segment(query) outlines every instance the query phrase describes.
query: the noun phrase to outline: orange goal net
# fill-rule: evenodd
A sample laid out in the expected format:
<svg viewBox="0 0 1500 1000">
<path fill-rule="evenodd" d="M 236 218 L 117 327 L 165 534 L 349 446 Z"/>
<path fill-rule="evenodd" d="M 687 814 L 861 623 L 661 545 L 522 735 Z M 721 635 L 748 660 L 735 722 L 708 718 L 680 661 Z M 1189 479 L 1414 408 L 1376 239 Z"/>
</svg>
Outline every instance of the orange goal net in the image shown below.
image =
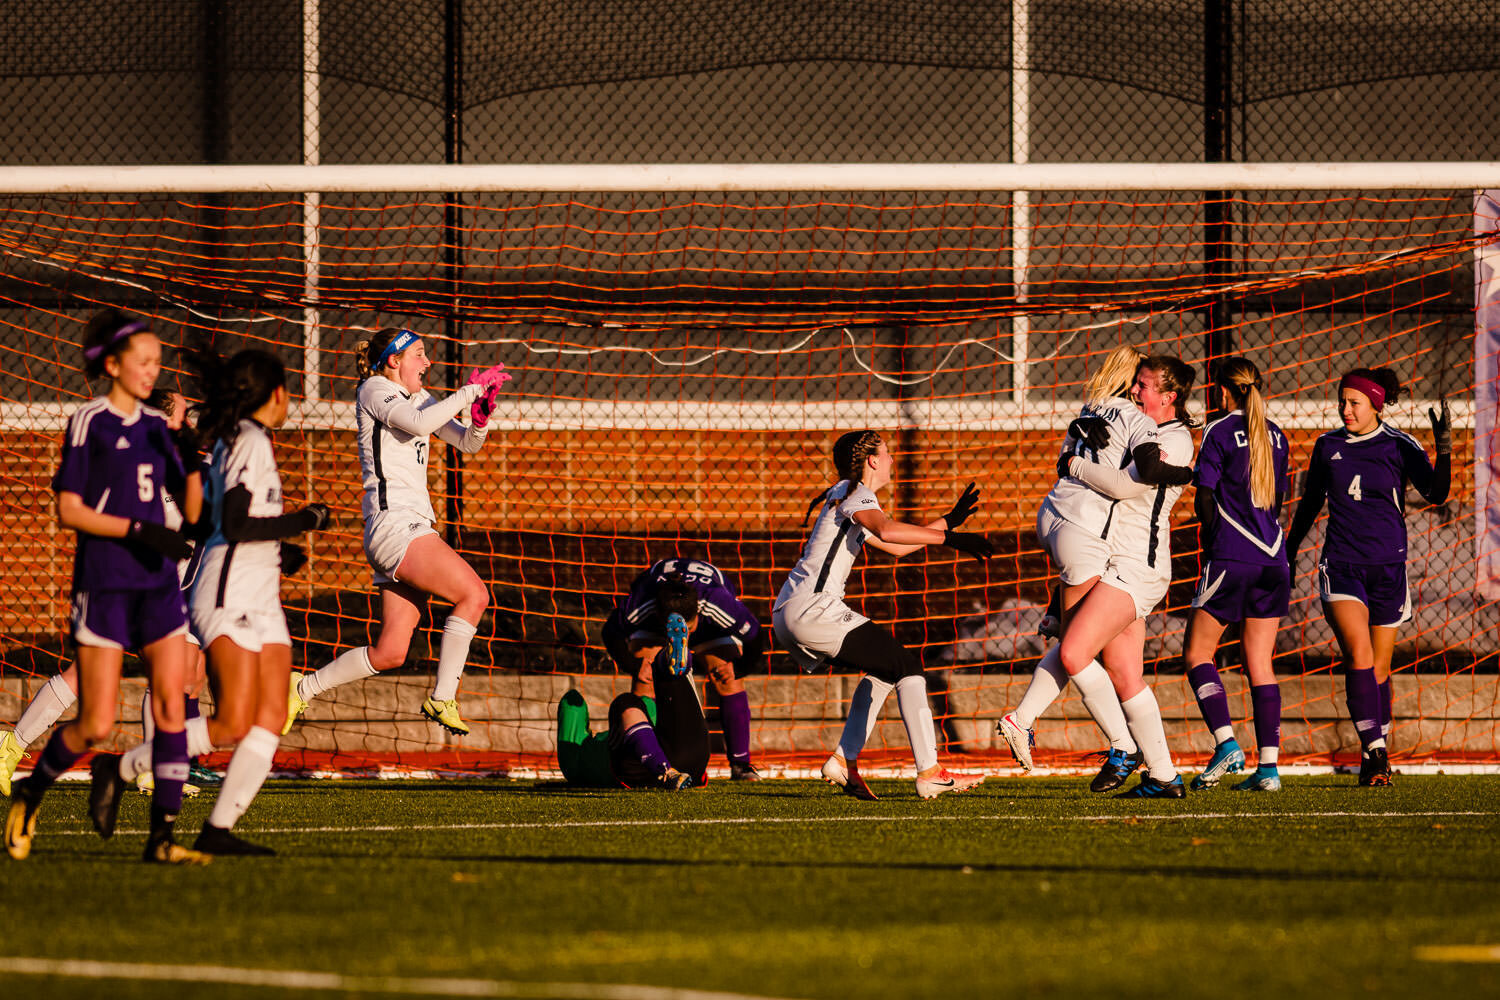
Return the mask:
<svg viewBox="0 0 1500 1000">
<path fill-rule="evenodd" d="M 434 447 L 430 484 L 441 530 L 491 586 L 492 601 L 471 652 L 460 700 L 474 733 L 460 741 L 419 717 L 446 609 L 434 608 L 404 667 L 321 699 L 283 742 L 279 765 L 296 771 L 534 772 L 554 767 L 554 714 L 562 691 L 580 688 L 601 722 L 610 697 L 628 686 L 601 647 L 601 623 L 636 575 L 655 560 L 678 554 L 716 564 L 768 628 L 771 601 L 801 549 L 808 500 L 831 481 L 830 444 L 845 429 L 879 429 L 895 454 L 895 483 L 881 501 L 899 519 L 936 518 L 971 479 L 984 495 L 976 520 L 999 550 L 985 567 L 937 547 L 898 560 L 868 549 L 850 578 L 849 600 L 922 655 L 945 747 L 962 767 L 1010 765 L 993 724 L 1020 696 L 1045 643 L 1036 633 L 1052 574 L 1032 528 L 1065 429 L 1100 358 L 1126 341 L 1204 367 L 1215 355 L 1245 354 L 1265 372 L 1271 418 L 1288 431 L 1299 474 L 1318 435 L 1337 424 L 1332 402 L 1340 373 L 1355 366 L 1391 366 L 1413 392 L 1386 416 L 1431 448 L 1426 409 L 1440 396 L 1453 403 L 1453 495 L 1439 508 L 1407 496 L 1414 620 L 1401 631 L 1395 656 L 1393 756 L 1399 766 L 1500 764 L 1494 589 L 1481 568 L 1489 505 L 1475 485 L 1476 390 L 1494 391 L 1476 376 L 1476 259 L 1493 241 L 1497 220 L 1477 224 L 1472 190 L 968 190 L 857 189 L 336 191 L 207 190 L 154 193 L 0 193 L 0 507 L 7 528 L 0 570 L 0 727 L 12 726 L 37 685 L 70 662 L 66 636 L 73 539 L 56 525 L 50 486 L 66 415 L 97 391 L 81 373 L 81 323 L 106 304 L 148 315 L 167 347 L 165 380 L 192 396 L 176 347 L 201 334 L 227 352 L 249 345 L 275 350 L 292 371 L 293 415 L 275 438 L 288 500 L 329 503 L 334 523 L 306 540 L 310 563 L 282 586 L 298 669 L 312 669 L 372 638 L 379 606 L 361 545 L 353 345 L 381 326 L 410 326 L 426 339 L 436 394 L 461 384 L 471 367 L 502 362 L 514 373 L 483 451 L 465 457 Z M 1310 576 L 1321 528 L 1308 540 L 1274 661 L 1284 698 L 1283 761 L 1329 765 L 1355 760 L 1359 746 L 1343 706 L 1341 664 Z M 754 759 L 768 771 L 816 766 L 837 739 L 853 678 L 800 672 L 775 648 L 749 681 Z M 1184 622 L 1200 562 L 1187 499 L 1175 510 L 1171 595 L 1148 621 L 1147 665 L 1179 763 L 1212 749 L 1179 662 Z M 1037 726 L 1040 762 L 1070 768 L 1104 744 L 1070 691 Z M 1250 716 L 1236 645 L 1220 649 L 1236 720 Z M 892 762 L 910 762 L 893 704 L 873 743 Z M 126 688 L 118 741 L 133 742 L 138 689 Z M 705 695 L 712 730 L 719 718 L 711 686 Z"/>
</svg>

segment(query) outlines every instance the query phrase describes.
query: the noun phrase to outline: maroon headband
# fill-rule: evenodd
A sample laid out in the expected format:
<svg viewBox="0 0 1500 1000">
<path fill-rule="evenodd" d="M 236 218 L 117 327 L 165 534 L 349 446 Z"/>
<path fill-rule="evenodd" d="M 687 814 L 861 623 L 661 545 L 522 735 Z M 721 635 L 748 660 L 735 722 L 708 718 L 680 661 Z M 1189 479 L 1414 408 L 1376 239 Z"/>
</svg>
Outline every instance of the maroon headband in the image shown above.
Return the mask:
<svg viewBox="0 0 1500 1000">
<path fill-rule="evenodd" d="M 1386 396 L 1385 389 L 1378 383 L 1366 377 L 1356 374 L 1346 374 L 1340 380 L 1340 391 L 1346 388 L 1355 390 L 1367 396 L 1376 412 L 1382 411 Z"/>
</svg>

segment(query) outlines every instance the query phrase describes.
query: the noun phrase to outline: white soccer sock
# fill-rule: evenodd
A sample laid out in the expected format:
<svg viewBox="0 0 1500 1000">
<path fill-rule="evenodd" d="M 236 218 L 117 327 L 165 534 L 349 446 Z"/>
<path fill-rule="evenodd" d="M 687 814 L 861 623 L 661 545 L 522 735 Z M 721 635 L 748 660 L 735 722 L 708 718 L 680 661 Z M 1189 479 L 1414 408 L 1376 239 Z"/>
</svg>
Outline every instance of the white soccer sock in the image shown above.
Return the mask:
<svg viewBox="0 0 1500 1000">
<path fill-rule="evenodd" d="M 148 686 L 144 689 L 140 711 L 140 717 L 143 733 L 143 741 L 149 744 L 152 740 L 155 732 L 154 711 L 152 707 L 151 688 Z"/>
<path fill-rule="evenodd" d="M 1028 730 L 1034 728 L 1036 720 L 1060 695 L 1068 680 L 1068 676 L 1061 663 L 1060 646 L 1054 645 L 1045 654 L 1034 670 L 1031 681 L 1020 703 L 1012 713 L 1014 720 L 1021 729 Z"/>
<path fill-rule="evenodd" d="M 901 716 L 912 748 L 918 773 L 936 766 L 938 761 L 934 723 L 924 674 L 902 677 L 895 687 Z"/>
<path fill-rule="evenodd" d="M 311 701 L 316 697 L 336 687 L 349 682 L 375 676 L 377 672 L 370 664 L 368 647 L 358 647 L 346 651 L 318 670 L 302 676 L 298 685 L 299 696 L 305 701 Z"/>
<path fill-rule="evenodd" d="M 152 740 L 148 738 L 122 755 L 118 768 L 120 776 L 127 782 L 132 782 L 141 774 L 152 770 Z M 188 754 L 190 758 L 211 752 L 214 748 L 208 734 L 208 720 L 200 716 L 186 720 L 185 728 L 188 742 Z"/>
<path fill-rule="evenodd" d="M 877 723 L 880 712 L 893 686 L 867 674 L 862 676 L 851 698 L 849 712 L 838 747 L 838 752 L 847 762 L 856 760 Z"/>
<path fill-rule="evenodd" d="M 1279 747 L 1266 747 L 1259 749 L 1258 766 L 1262 768 L 1276 768 L 1279 758 Z"/>
<path fill-rule="evenodd" d="M 1157 781 L 1168 782 L 1178 775 L 1169 751 L 1158 703 L 1151 688 L 1147 686 L 1142 691 L 1121 703 L 1129 727 L 1143 755 L 1148 774 Z"/>
<path fill-rule="evenodd" d="M 455 615 L 450 615 L 445 621 L 441 640 L 435 685 L 432 696 L 434 701 L 442 702 L 452 700 L 456 697 L 461 676 L 465 666 L 471 642 L 477 630 L 476 626 Z"/>
<path fill-rule="evenodd" d="M 40 738 L 76 700 L 76 694 L 59 675 L 55 675 L 39 690 L 21 714 L 14 731 L 17 741 L 24 747 Z"/>
<path fill-rule="evenodd" d="M 1138 747 L 1129 727 L 1118 696 L 1106 671 L 1097 661 L 1092 661 L 1081 671 L 1071 677 L 1072 681 L 1079 691 L 1085 706 L 1110 743 L 1111 748 L 1131 754 L 1135 753 Z"/>
<path fill-rule="evenodd" d="M 260 726 L 253 726 L 237 747 L 228 767 L 222 786 L 208 820 L 211 825 L 225 829 L 231 829 L 248 808 L 268 776 L 279 741 L 278 735 Z"/>
</svg>

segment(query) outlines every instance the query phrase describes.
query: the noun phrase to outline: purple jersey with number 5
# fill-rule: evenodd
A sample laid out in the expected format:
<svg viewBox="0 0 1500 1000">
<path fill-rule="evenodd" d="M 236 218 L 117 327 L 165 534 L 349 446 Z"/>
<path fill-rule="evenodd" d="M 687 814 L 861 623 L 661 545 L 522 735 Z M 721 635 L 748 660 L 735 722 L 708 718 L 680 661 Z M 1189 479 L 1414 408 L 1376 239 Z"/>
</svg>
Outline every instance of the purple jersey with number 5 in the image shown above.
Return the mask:
<svg viewBox="0 0 1500 1000">
<path fill-rule="evenodd" d="M 55 493 L 70 492 L 79 495 L 85 504 L 99 512 L 132 520 L 160 524 L 165 522 L 164 490 L 181 493 L 185 480 L 184 469 L 162 412 L 142 405 L 129 417 L 116 410 L 105 397 L 98 397 L 81 407 L 68 419 L 59 464 L 51 484 Z M 80 532 L 75 556 L 73 590 L 137 590 L 178 587 L 177 563 L 143 545 L 120 538 L 105 538 Z"/>
<path fill-rule="evenodd" d="M 734 637 L 742 646 L 759 634 L 761 627 L 757 619 L 737 597 L 722 572 L 710 564 L 696 560 L 668 559 L 658 561 L 636 578 L 621 608 L 621 615 L 629 628 L 637 631 L 664 632 L 664 626 L 656 609 L 655 594 L 657 583 L 674 574 L 680 574 L 685 582 L 697 592 L 700 598 L 698 622 L 689 640 L 692 646 L 721 637 Z"/>
<path fill-rule="evenodd" d="M 1284 565 L 1283 534 L 1280 522 L 1281 501 L 1288 493 L 1288 445 L 1284 433 L 1273 423 L 1267 422 L 1272 454 L 1273 477 L 1276 493 L 1272 508 L 1265 510 L 1255 507 L 1251 500 L 1249 449 L 1245 419 L 1241 411 L 1234 411 L 1208 425 L 1204 432 L 1195 475 L 1195 488 L 1211 492 L 1219 516 L 1213 535 L 1207 542 L 1206 555 L 1213 559 L 1225 559 L 1256 565 Z"/>
<path fill-rule="evenodd" d="M 1368 565 L 1405 562 L 1407 555 L 1407 535 L 1404 517 L 1406 483 L 1411 480 L 1423 488 L 1432 479 L 1433 469 L 1422 446 L 1409 435 L 1382 422 L 1374 431 L 1354 437 L 1345 428 L 1328 432 L 1318 438 L 1310 458 L 1306 492 L 1310 496 L 1325 492 L 1329 511 L 1323 555 L 1325 561 Z"/>
</svg>

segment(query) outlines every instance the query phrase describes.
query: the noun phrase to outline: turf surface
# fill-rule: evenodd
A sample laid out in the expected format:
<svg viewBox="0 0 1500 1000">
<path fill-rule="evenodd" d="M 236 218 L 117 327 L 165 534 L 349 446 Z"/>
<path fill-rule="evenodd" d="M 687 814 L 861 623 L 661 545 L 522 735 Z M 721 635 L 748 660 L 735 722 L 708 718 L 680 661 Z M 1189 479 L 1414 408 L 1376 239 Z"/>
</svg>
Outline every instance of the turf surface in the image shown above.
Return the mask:
<svg viewBox="0 0 1500 1000">
<path fill-rule="evenodd" d="M 0 956 L 0 996 L 234 997 L 330 996 L 294 987 L 15 975 L 14 957 L 290 970 L 358 976 L 451 977 L 503 982 L 471 989 L 492 995 L 567 996 L 585 992 L 541 983 L 635 984 L 782 997 L 1206 996 L 1497 995 L 1500 963 L 1421 959 L 1423 946 L 1478 946 L 1481 958 L 1500 942 L 1500 777 L 1405 777 L 1389 790 L 1359 790 L 1348 777 L 1288 778 L 1282 794 L 1252 795 L 1219 789 L 1176 802 L 1125 802 L 1089 795 L 1083 779 L 993 779 L 972 793 L 920 803 L 907 781 L 872 781 L 882 801 L 859 804 L 810 781 L 719 782 L 693 793 L 591 792 L 532 782 L 270 782 L 238 831 L 281 852 L 275 859 L 220 859 L 208 869 L 164 869 L 139 863 L 147 800 L 128 795 L 117 837 L 103 844 L 89 831 L 83 787 L 64 783 L 47 796 L 33 857 L 22 863 L 0 858 L 0 892 L 6 916 Z M 210 794 L 188 805 L 180 825 L 188 841 L 208 811 Z M 410 993 L 456 991 L 452 984 L 402 985 Z"/>
</svg>

